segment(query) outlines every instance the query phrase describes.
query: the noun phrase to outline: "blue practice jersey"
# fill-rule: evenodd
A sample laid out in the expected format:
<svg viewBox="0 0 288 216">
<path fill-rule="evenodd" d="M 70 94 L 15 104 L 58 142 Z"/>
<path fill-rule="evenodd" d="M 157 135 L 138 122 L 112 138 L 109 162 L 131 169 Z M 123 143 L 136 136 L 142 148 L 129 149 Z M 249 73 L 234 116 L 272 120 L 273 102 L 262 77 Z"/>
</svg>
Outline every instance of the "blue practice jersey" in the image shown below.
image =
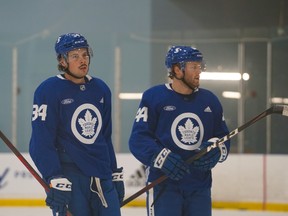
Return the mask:
<svg viewBox="0 0 288 216">
<path fill-rule="evenodd" d="M 129 141 L 129 146 L 132 153 L 140 162 L 149 167 L 152 163 L 153 157 L 159 153 L 163 148 L 167 148 L 180 155 L 184 161 L 196 154 L 195 150 L 200 146 L 202 142 L 207 141 L 213 137 L 221 138 L 229 133 L 223 114 L 223 109 L 217 97 L 210 91 L 200 88 L 190 95 L 182 95 L 173 91 L 170 84 L 166 84 L 153 87 L 144 92 L 133 126 L 131 135 Z M 178 182 L 186 189 L 188 184 L 190 189 L 201 188 L 206 188 L 211 187 L 211 171 L 203 172 L 192 168 L 191 174 L 187 175 Z M 148 181 L 152 181 L 164 174 L 158 169 L 150 167 L 149 172 Z M 230 142 L 226 140 L 225 144 L 229 152 Z M 168 179 L 170 182 L 173 180 Z"/>
<path fill-rule="evenodd" d="M 84 175 L 97 177 L 105 179 L 111 178 L 112 170 L 117 168 L 115 155 L 111 139 L 111 92 L 107 85 L 101 80 L 87 75 L 85 84 L 76 84 L 66 79 L 61 75 L 50 78 L 43 82 L 35 91 L 34 98 L 32 121 L 32 133 L 29 151 L 34 162 L 45 180 L 53 176 L 62 175 L 61 164 L 59 158 L 59 152 L 65 152 L 81 171 Z"/>
</svg>

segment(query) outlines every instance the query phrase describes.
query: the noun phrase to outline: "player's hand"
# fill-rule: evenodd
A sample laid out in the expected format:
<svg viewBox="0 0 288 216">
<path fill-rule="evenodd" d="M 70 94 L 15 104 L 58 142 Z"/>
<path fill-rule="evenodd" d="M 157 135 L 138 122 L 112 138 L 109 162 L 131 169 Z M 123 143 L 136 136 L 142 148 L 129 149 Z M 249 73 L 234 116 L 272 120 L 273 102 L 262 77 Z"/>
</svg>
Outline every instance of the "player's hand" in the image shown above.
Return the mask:
<svg viewBox="0 0 288 216">
<path fill-rule="evenodd" d="M 189 166 L 182 159 L 178 154 L 172 152 L 168 149 L 164 148 L 161 152 L 154 157 L 152 161 L 152 166 L 156 168 L 160 169 L 171 179 L 176 181 L 181 179 L 188 173 L 190 173 Z"/>
<path fill-rule="evenodd" d="M 202 171 L 208 171 L 215 167 L 218 162 L 220 162 L 224 161 L 227 157 L 227 150 L 225 144 L 221 144 L 220 146 L 212 149 L 201 157 L 193 162 L 191 166 Z M 212 138 L 206 142 L 203 142 L 199 148 L 198 151 L 200 151 L 205 148 L 206 148 L 216 142 L 220 138 Z"/>
<path fill-rule="evenodd" d="M 53 213 L 53 215 L 62 216 L 66 216 L 67 214 L 67 207 L 71 199 L 71 196 L 72 184 L 67 178 L 61 177 L 54 177 L 49 180 L 49 183 L 50 189 L 47 193 L 46 204 L 52 209 Z"/>
<path fill-rule="evenodd" d="M 112 180 L 114 184 L 116 191 L 117 191 L 120 204 L 121 204 L 124 198 L 125 194 L 124 180 L 123 175 L 123 167 L 117 169 L 113 172 L 112 176 Z"/>
</svg>

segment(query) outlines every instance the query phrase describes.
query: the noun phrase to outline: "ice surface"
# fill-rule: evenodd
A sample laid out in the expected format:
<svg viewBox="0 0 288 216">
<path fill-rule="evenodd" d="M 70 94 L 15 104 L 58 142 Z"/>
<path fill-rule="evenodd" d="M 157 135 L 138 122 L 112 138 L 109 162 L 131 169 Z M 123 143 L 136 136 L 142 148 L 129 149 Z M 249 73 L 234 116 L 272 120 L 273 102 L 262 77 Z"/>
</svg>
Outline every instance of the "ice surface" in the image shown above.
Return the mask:
<svg viewBox="0 0 288 216">
<path fill-rule="evenodd" d="M 47 207 L 0 207 L 0 216 L 32 216 L 52 216 L 50 209 Z M 214 209 L 213 212 L 213 216 L 287 216 L 288 214 L 287 212 L 256 211 L 250 211 L 228 210 L 219 210 Z M 146 216 L 146 213 L 145 208 L 135 207 L 136 208 L 129 207 L 125 207 L 121 209 L 122 215 L 123 216 Z"/>
</svg>

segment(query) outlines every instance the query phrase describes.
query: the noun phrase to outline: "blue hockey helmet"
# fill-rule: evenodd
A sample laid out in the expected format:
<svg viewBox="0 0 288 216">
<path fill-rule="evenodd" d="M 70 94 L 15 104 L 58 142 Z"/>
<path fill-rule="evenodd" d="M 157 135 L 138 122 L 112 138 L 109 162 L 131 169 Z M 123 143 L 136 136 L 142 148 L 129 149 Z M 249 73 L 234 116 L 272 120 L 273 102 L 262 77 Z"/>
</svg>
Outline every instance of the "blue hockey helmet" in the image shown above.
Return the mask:
<svg viewBox="0 0 288 216">
<path fill-rule="evenodd" d="M 203 61 L 203 57 L 201 52 L 197 49 L 189 46 L 172 46 L 167 53 L 165 61 L 165 64 L 168 71 L 170 74 L 172 71 L 172 66 L 175 64 L 180 63 L 181 67 L 181 69 L 184 69 L 185 65 L 185 61 L 186 62 L 194 61 L 201 62 Z"/>
<path fill-rule="evenodd" d="M 64 56 L 70 51 L 76 49 L 83 48 L 87 48 L 90 55 L 90 56 L 94 55 L 92 54 L 92 50 L 89 45 L 85 37 L 78 33 L 69 33 L 59 36 L 55 44 L 55 50 L 58 57 L 61 55 L 65 55 Z"/>
</svg>

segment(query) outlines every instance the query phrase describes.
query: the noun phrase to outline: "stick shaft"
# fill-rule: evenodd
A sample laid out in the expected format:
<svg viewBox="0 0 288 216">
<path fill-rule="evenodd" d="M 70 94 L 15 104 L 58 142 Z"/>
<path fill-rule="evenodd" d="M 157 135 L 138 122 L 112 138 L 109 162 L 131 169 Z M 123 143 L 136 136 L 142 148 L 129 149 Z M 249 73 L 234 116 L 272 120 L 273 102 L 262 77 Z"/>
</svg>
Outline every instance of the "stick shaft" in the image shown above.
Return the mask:
<svg viewBox="0 0 288 216">
<path fill-rule="evenodd" d="M 0 129 L 0 136 L 1 138 L 4 142 L 11 150 L 22 163 L 29 171 L 34 177 L 43 187 L 46 190 L 44 191 L 49 191 L 50 189 L 48 185 L 40 176 L 35 170 L 23 156 L 17 149 L 4 134 Z M 72 216 L 72 215 L 68 210 L 67 212 L 67 216 Z"/>
<path fill-rule="evenodd" d="M 39 175 L 35 170 L 23 156 L 10 141 L 2 132 L 0 129 L 0 136 L 1 138 L 4 142 L 12 151 L 16 156 L 29 171 L 34 177 L 43 187 L 46 191 L 49 191 L 49 187 Z"/>
<path fill-rule="evenodd" d="M 273 113 L 281 114 L 287 116 L 288 116 L 288 106 L 279 105 L 277 106 L 273 106 L 269 108 L 252 119 L 241 126 L 232 131 L 227 135 L 223 137 L 219 140 L 206 148 L 202 149 L 200 152 L 186 160 L 186 163 L 190 164 L 194 161 L 198 159 L 205 154 L 210 151 L 214 148 L 218 147 L 219 144 L 221 144 L 235 136 L 240 132 L 262 119 L 269 115 Z M 126 199 L 122 202 L 121 207 L 127 204 L 141 195 L 149 190 L 156 185 L 160 184 L 162 182 L 168 178 L 167 176 L 163 175 L 146 186 L 137 192 Z"/>
</svg>

